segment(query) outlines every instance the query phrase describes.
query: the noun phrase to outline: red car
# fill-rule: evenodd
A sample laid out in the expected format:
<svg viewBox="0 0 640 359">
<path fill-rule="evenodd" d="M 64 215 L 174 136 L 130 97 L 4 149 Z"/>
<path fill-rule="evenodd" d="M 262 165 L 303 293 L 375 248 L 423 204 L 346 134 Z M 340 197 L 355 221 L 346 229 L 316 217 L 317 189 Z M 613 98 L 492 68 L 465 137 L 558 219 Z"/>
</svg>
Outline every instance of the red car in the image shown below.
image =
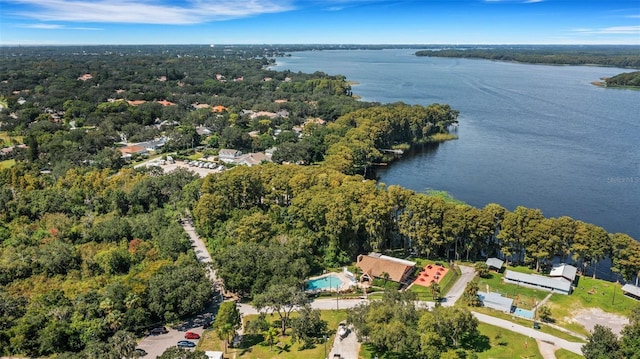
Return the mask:
<svg viewBox="0 0 640 359">
<path fill-rule="evenodd" d="M 192 332 L 186 332 L 185 335 L 185 339 L 200 339 L 200 335 L 196 333 Z"/>
</svg>

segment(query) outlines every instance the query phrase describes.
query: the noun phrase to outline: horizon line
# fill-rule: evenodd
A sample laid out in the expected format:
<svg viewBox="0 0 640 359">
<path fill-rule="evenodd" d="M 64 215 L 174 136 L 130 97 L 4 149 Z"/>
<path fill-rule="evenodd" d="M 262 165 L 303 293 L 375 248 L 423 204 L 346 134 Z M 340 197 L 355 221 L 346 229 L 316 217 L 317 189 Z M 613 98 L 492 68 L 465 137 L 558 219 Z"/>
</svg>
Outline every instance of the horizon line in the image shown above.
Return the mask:
<svg viewBox="0 0 640 359">
<path fill-rule="evenodd" d="M 217 46 L 395 46 L 472 46 L 548 46 L 640 46 L 640 43 L 634 44 L 630 43 L 626 44 L 608 43 L 396 43 L 381 43 L 377 44 L 361 43 L 222 43 L 218 44 L 212 43 L 164 43 L 166 44 L 156 43 L 122 44 L 111 43 L 99 44 L 75 44 L 71 43 L 67 44 L 49 44 L 45 43 L 39 44 L 0 44 L 0 47 L 55 47 L 78 46 L 174 46 L 208 46 L 214 48 Z"/>
</svg>

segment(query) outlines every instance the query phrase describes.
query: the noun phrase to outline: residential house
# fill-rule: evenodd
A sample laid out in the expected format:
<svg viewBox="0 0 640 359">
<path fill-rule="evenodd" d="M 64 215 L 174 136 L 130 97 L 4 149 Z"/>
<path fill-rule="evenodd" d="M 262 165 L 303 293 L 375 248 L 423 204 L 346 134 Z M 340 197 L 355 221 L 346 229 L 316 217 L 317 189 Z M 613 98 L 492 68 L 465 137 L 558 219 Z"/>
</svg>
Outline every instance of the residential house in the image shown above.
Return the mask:
<svg viewBox="0 0 640 359">
<path fill-rule="evenodd" d="M 155 101 L 165 107 L 168 106 L 175 106 L 176 104 L 165 99 L 165 100 L 157 101 Z"/>
<path fill-rule="evenodd" d="M 562 264 L 556 265 L 551 269 L 549 276 L 553 278 L 560 278 L 568 281 L 568 282 L 573 284 L 575 282 L 577 273 L 577 267 L 563 263 Z"/>
<path fill-rule="evenodd" d="M 241 156 L 241 158 L 235 162 L 237 163 L 246 165 L 250 167 L 254 165 L 258 165 L 266 161 L 267 162 L 271 162 L 271 158 L 264 153 L 262 152 L 258 152 L 256 153 L 251 153 Z"/>
<path fill-rule="evenodd" d="M 84 81 L 86 81 L 91 79 L 94 77 L 89 73 L 85 73 L 87 74 L 81 75 L 81 76 L 77 78 L 77 80 Z"/>
<path fill-rule="evenodd" d="M 149 153 L 149 151 L 145 148 L 141 146 L 135 145 L 130 145 L 123 147 L 119 148 L 123 158 L 130 158 L 134 155 L 144 155 Z"/>
<path fill-rule="evenodd" d="M 235 162 L 239 159 L 242 154 L 242 152 L 238 150 L 232 149 L 221 149 L 218 154 L 218 156 L 219 160 L 224 162 L 226 163 Z"/>
</svg>

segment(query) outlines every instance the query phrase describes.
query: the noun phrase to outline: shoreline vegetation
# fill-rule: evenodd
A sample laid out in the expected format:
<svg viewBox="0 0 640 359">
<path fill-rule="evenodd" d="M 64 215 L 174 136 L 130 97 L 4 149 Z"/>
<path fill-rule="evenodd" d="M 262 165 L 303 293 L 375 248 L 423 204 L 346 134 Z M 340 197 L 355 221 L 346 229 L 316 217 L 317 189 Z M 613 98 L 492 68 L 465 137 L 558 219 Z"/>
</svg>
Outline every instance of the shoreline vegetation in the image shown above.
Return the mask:
<svg viewBox="0 0 640 359">
<path fill-rule="evenodd" d="M 446 104 L 412 105 L 401 103 L 380 104 L 355 100 L 344 76 L 267 71 L 276 50 L 265 52 L 259 47 L 215 48 L 192 46 L 111 46 L 107 47 L 45 47 L 12 49 L 16 56 L 6 56 L 0 95 L 7 99 L 8 111 L 0 111 L 4 141 L 25 142 L 3 155 L 16 163 L 0 172 L 0 303 L 5 304 L 0 327 L 0 355 L 50 356 L 62 358 L 121 357 L 117 344 L 135 345 L 135 340 L 162 323 L 175 323 L 201 311 L 211 298 L 211 284 L 179 221 L 188 213 L 213 256 L 214 266 L 226 289 L 242 298 L 267 304 L 283 292 L 293 299 L 306 278 L 315 273 L 352 264 L 359 254 L 375 251 L 402 256 L 412 253 L 431 259 L 474 261 L 485 253 L 504 253 L 509 262 L 524 263 L 540 271 L 559 254 L 578 262 L 580 267 L 596 273 L 600 262 L 610 253 L 616 274 L 631 282 L 640 273 L 640 243 L 624 233 L 607 233 L 603 228 L 568 217 L 546 218 L 540 210 L 518 207 L 512 212 L 492 202 L 481 209 L 459 203 L 442 192 L 426 194 L 365 179 L 363 175 L 388 152 L 401 151 L 423 142 L 454 139 L 448 128 L 458 123 L 458 112 Z M 219 154 L 219 149 L 251 151 L 277 147 L 271 163 L 241 167 L 200 178 L 186 169 L 164 174 L 156 168 L 135 168 L 123 155 L 116 145 L 124 135 L 130 143 L 150 142 L 162 136 L 168 138 L 160 152 L 186 157 L 198 150 Z"/>
<path fill-rule="evenodd" d="M 462 46 L 457 48 L 452 48 L 416 51 L 415 56 L 482 59 L 533 64 L 558 65 L 595 66 L 616 67 L 634 69 L 640 69 L 639 46 L 497 46 L 489 48 L 476 46 Z"/>
<path fill-rule="evenodd" d="M 636 71 L 634 72 L 622 73 L 612 77 L 608 78 L 601 78 L 600 81 L 596 81 L 592 82 L 592 84 L 599 87 L 610 88 L 631 89 L 640 90 L 640 71 Z"/>
</svg>

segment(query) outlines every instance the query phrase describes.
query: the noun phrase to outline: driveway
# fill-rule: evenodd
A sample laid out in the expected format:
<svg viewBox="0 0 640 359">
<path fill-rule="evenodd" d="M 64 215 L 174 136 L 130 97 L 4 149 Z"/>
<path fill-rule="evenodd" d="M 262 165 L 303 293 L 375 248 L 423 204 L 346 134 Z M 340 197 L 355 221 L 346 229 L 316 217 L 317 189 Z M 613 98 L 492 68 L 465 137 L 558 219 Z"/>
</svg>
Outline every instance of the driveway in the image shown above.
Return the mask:
<svg viewBox="0 0 640 359">
<path fill-rule="evenodd" d="M 475 268 L 467 266 L 459 265 L 461 272 L 461 276 L 451 288 L 447 294 L 442 302 L 442 306 L 453 306 L 458 299 L 463 295 L 465 289 L 468 282 L 472 281 L 475 276 Z"/>
<path fill-rule="evenodd" d="M 333 356 L 339 354 L 341 359 L 357 359 L 360 348 L 360 344 L 357 339 L 356 335 L 353 330 L 353 326 L 349 326 L 349 331 L 348 335 L 344 339 L 340 339 L 338 335 L 335 335 L 333 344 L 330 349 L 328 358 L 333 359 Z"/>
</svg>

